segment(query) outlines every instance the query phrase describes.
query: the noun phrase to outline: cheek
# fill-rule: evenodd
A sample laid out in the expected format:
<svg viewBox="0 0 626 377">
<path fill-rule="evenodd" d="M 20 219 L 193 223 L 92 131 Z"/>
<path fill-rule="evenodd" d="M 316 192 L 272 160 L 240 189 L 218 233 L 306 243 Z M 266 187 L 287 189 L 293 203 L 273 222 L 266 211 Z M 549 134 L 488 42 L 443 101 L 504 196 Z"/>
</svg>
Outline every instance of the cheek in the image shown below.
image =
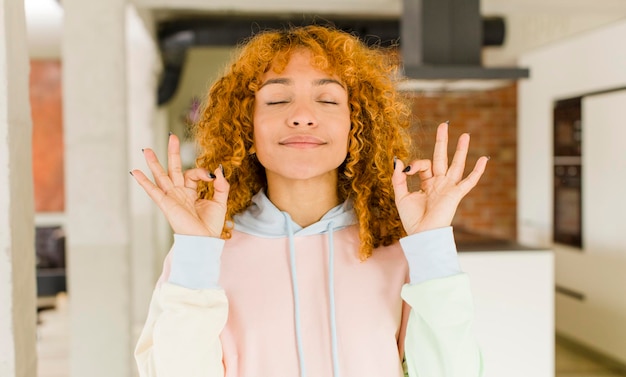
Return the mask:
<svg viewBox="0 0 626 377">
<path fill-rule="evenodd" d="M 341 139 L 346 149 L 346 153 L 349 149 L 350 141 L 350 136 L 352 129 L 351 119 L 348 117 L 344 124 L 345 124 L 345 128 L 342 130 L 341 135 Z"/>
<path fill-rule="evenodd" d="M 255 126 L 253 129 L 253 140 L 252 147 L 254 151 L 258 154 L 259 148 L 259 146 L 261 150 L 263 150 L 263 146 L 261 145 L 264 139 L 263 131 L 259 128 Z"/>
<path fill-rule="evenodd" d="M 272 148 L 270 147 L 271 141 L 271 134 L 267 128 L 258 126 L 257 126 L 256 122 L 253 128 L 253 139 L 252 150 L 256 155 L 256 157 L 263 166 L 266 159 L 269 154 L 268 150 Z"/>
</svg>

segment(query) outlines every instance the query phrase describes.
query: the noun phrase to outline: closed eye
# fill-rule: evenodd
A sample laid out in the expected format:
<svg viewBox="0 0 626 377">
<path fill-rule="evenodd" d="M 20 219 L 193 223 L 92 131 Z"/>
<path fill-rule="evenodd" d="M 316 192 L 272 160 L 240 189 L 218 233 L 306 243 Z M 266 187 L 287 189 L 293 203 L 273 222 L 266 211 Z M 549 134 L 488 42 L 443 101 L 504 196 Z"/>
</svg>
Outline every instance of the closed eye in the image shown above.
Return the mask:
<svg viewBox="0 0 626 377">
<path fill-rule="evenodd" d="M 338 103 L 334 101 L 328 100 L 319 100 L 318 102 L 325 104 L 330 104 L 337 105 Z"/>
<path fill-rule="evenodd" d="M 280 101 L 274 101 L 266 102 L 266 104 L 270 106 L 273 105 L 285 104 L 289 102 L 290 101 L 284 100 Z"/>
</svg>

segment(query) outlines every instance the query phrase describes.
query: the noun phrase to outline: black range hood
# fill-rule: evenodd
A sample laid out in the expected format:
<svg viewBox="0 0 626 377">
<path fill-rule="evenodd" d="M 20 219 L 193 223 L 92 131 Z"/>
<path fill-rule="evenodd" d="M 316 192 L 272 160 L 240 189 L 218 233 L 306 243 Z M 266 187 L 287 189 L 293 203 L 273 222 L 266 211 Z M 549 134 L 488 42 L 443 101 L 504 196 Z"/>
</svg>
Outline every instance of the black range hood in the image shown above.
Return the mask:
<svg viewBox="0 0 626 377">
<path fill-rule="evenodd" d="M 481 61 L 482 46 L 486 44 L 483 33 L 485 21 L 481 16 L 479 0 L 403 0 L 403 9 L 400 28 L 400 45 L 402 56 L 404 74 L 408 79 L 427 80 L 494 79 L 517 79 L 529 77 L 529 70 L 524 68 L 483 67 Z M 500 30 L 500 37 L 504 39 L 504 23 L 503 19 L 493 18 L 494 22 L 490 30 Z"/>
</svg>

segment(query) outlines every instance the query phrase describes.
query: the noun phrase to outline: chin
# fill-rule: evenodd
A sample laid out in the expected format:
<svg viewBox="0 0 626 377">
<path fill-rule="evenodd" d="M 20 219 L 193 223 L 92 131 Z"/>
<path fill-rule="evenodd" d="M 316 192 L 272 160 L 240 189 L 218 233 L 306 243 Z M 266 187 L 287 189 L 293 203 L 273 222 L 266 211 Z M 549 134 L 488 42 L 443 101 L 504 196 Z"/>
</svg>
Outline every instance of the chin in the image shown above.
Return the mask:
<svg viewBox="0 0 626 377">
<path fill-rule="evenodd" d="M 307 164 L 294 164 L 290 163 L 290 167 L 283 166 L 280 168 L 275 170 L 266 168 L 267 176 L 274 175 L 279 176 L 285 179 L 294 180 L 311 180 L 320 178 L 321 179 L 334 179 L 337 175 L 337 169 L 339 165 L 334 166 L 334 164 L 324 168 L 316 164 L 316 166 L 307 166 Z"/>
</svg>

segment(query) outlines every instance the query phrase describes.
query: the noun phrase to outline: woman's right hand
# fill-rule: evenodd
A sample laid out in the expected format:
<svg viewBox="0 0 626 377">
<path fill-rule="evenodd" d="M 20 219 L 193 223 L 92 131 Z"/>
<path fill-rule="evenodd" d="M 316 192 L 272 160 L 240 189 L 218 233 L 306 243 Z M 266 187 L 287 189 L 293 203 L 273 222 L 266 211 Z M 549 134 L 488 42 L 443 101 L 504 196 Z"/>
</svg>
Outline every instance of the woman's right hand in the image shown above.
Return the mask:
<svg viewBox="0 0 626 377">
<path fill-rule="evenodd" d="M 159 162 L 153 150 L 144 148 L 144 155 L 148 166 L 154 178 L 155 184 L 140 170 L 131 170 L 131 174 L 161 210 L 164 214 L 173 230 L 177 234 L 214 237 L 220 238 L 224 224 L 227 206 L 227 200 L 230 186 L 226 180 L 220 167 L 216 167 L 212 174 L 207 169 L 197 168 L 187 170 L 183 175 L 180 154 L 180 144 L 179 139 L 171 133 L 168 143 L 168 168 L 167 173 Z M 214 194 L 212 199 L 198 199 L 197 187 L 199 181 L 213 182 Z"/>
</svg>

